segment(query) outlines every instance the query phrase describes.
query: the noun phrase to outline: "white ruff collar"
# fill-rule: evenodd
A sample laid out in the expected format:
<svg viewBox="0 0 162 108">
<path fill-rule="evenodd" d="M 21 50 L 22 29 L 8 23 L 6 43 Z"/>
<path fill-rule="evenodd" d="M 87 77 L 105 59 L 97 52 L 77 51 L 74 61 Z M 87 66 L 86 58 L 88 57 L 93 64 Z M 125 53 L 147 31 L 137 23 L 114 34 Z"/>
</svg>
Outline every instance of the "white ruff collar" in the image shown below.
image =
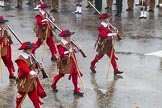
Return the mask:
<svg viewBox="0 0 162 108">
<path fill-rule="evenodd" d="M 28 58 L 30 55 L 23 51 L 21 54 L 25 59 L 29 59 Z"/>
<path fill-rule="evenodd" d="M 62 38 L 61 42 L 65 45 L 66 43 L 67 45 L 68 41 Z"/>
<path fill-rule="evenodd" d="M 45 15 L 46 12 L 41 9 L 39 9 L 39 12 L 43 15 Z"/>
<path fill-rule="evenodd" d="M 108 25 L 108 23 L 102 22 L 101 21 L 101 25 L 104 25 L 102 26 L 107 27 Z"/>
</svg>

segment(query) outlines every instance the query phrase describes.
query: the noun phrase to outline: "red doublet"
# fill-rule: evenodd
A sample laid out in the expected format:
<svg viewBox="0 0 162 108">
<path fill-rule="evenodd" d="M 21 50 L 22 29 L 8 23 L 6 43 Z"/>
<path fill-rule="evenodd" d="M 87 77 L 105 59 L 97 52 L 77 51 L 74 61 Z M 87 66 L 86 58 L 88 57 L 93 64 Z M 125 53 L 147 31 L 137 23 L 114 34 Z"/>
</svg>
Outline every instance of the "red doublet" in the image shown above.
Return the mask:
<svg viewBox="0 0 162 108">
<path fill-rule="evenodd" d="M 33 103 L 34 107 L 36 108 L 40 108 L 39 104 L 40 106 L 42 103 L 39 99 L 40 96 L 42 98 L 46 96 L 46 95 L 40 83 L 38 78 L 36 78 L 36 88 L 32 91 L 28 92 L 27 94 Z M 31 69 L 28 68 L 26 62 L 20 59 L 17 59 L 15 62 L 17 63 L 19 70 L 22 70 L 18 72 L 18 77 L 21 78 L 26 79 L 24 78 L 28 77 L 31 70 Z M 17 92 L 16 103 L 16 108 L 19 108 L 20 103 L 21 105 L 22 100 L 26 93 L 27 92 L 22 92 L 18 90 Z"/>
<path fill-rule="evenodd" d="M 55 55 L 57 52 L 55 45 L 55 43 L 53 39 L 53 35 L 54 36 L 51 29 L 49 29 L 49 31 L 46 42 L 48 46 L 50 49 L 52 56 L 53 59 L 56 59 L 56 56 Z M 36 16 L 36 21 L 37 25 L 41 28 L 46 28 L 47 27 L 47 23 L 45 22 L 43 22 L 41 21 L 45 19 L 39 14 L 37 15 Z M 36 49 L 39 48 L 43 41 L 43 39 L 39 38 L 38 39 L 35 44 L 38 46 L 36 47 L 38 48 L 33 48 L 32 52 L 34 53 Z"/>
<path fill-rule="evenodd" d="M 78 88 L 78 74 L 76 68 L 75 70 L 75 65 L 73 61 L 72 64 L 70 71 L 69 80 L 72 76 L 72 80 L 74 87 L 74 91 L 79 92 L 80 90 L 80 88 Z M 61 60 L 69 56 L 69 52 L 68 54 L 64 54 L 65 51 L 67 51 L 66 48 L 65 49 L 62 45 L 58 45 L 58 51 L 60 55 L 60 58 Z M 64 73 L 63 75 L 60 71 L 59 74 L 58 74 L 53 77 L 53 81 L 52 86 L 53 88 L 57 88 L 56 83 L 57 85 L 58 80 L 64 76 Z M 71 57 L 70 59 L 72 59 Z"/>
<path fill-rule="evenodd" d="M 98 28 L 99 36 L 102 38 L 110 38 L 110 39 L 113 37 L 107 35 L 110 33 L 112 33 L 112 30 L 108 27 L 109 26 L 105 27 L 102 25 L 101 24 Z M 91 68 L 94 69 L 97 67 L 95 66 L 98 61 L 105 55 L 103 54 L 98 53 L 92 61 L 91 64 Z M 118 67 L 116 62 L 117 58 L 115 55 L 114 51 L 113 50 L 112 56 L 111 63 L 113 67 L 114 71 L 118 71 Z M 109 46 L 109 50 L 108 48 L 106 55 L 107 53 L 108 58 L 109 57 L 111 56 L 112 46 L 112 42 L 107 46 Z"/>
<path fill-rule="evenodd" d="M 112 30 L 108 27 L 109 26 L 105 27 L 102 25 L 101 24 L 98 28 L 99 35 L 104 38 L 108 38 L 108 33 L 112 33 Z"/>
</svg>

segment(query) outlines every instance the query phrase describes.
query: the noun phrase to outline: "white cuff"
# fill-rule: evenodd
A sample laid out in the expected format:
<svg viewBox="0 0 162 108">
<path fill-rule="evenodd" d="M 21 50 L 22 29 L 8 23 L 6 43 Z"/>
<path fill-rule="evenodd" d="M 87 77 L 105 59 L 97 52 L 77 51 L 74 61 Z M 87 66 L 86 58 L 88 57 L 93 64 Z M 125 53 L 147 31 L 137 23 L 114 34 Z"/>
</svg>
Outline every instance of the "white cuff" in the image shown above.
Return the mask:
<svg viewBox="0 0 162 108">
<path fill-rule="evenodd" d="M 68 54 L 69 52 L 70 51 L 65 51 L 64 54 Z"/>
<path fill-rule="evenodd" d="M 30 71 L 29 74 L 33 76 L 37 73 L 34 71 Z"/>
<path fill-rule="evenodd" d="M 49 21 L 47 19 L 43 19 L 42 22 L 44 22 Z"/>
<path fill-rule="evenodd" d="M 117 33 L 108 33 L 108 36 L 113 36 Z"/>
</svg>

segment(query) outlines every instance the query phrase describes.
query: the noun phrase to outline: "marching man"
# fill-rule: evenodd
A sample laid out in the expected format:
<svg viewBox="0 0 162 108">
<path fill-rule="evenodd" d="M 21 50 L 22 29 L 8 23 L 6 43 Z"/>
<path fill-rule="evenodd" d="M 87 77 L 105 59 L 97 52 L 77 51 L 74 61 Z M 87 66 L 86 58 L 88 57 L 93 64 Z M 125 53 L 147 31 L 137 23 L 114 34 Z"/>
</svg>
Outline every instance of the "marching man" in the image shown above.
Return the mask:
<svg viewBox="0 0 162 108">
<path fill-rule="evenodd" d="M 21 54 L 15 61 L 17 63 L 18 67 L 18 71 L 17 88 L 18 88 L 16 100 L 16 108 L 21 108 L 21 105 L 24 100 L 27 94 L 31 100 L 32 101 L 35 108 L 40 108 L 40 105 L 44 103 L 39 100 L 39 97 L 43 98 L 46 97 L 46 94 L 43 89 L 40 83 L 38 78 L 38 74 L 35 70 L 36 66 L 38 67 L 36 63 L 33 59 L 31 55 L 32 49 L 32 48 L 36 47 L 30 42 L 24 42 L 19 49 L 19 50 L 23 50 L 23 52 Z M 43 68 L 43 65 L 39 67 L 42 68 Z"/>
<path fill-rule="evenodd" d="M 66 74 L 70 74 L 69 76 L 69 80 L 70 80 L 72 76 L 72 80 L 74 87 L 74 95 L 78 96 L 83 97 L 83 93 L 81 91 L 80 93 L 80 88 L 78 86 L 78 76 L 81 77 L 82 75 L 78 68 L 76 60 L 75 53 L 79 52 L 80 49 L 79 49 L 72 44 L 70 38 L 70 36 L 74 34 L 74 32 L 70 32 L 69 30 L 62 30 L 62 32 L 58 35 L 61 37 L 63 37 L 61 41 L 58 43 L 57 48 L 58 46 L 58 50 L 60 57 L 60 61 L 58 66 L 59 70 L 59 73 L 58 74 L 54 76 L 52 85 L 53 91 L 57 93 L 58 91 L 57 87 L 57 83 L 60 79 L 61 78 Z"/>
<path fill-rule="evenodd" d="M 0 16 L 0 51 L 1 57 L 3 61 L 9 72 L 9 79 L 15 79 L 16 77 L 14 75 L 15 69 L 12 61 L 12 57 L 10 56 L 12 56 L 11 45 L 12 44 L 11 35 L 7 29 L 6 26 L 5 22 L 8 22 L 8 20 L 6 20 L 2 17 L 4 16 Z"/>
<path fill-rule="evenodd" d="M 96 73 L 96 69 L 95 71 L 96 66 L 95 66 L 98 61 L 99 61 L 106 53 L 108 57 L 110 57 L 112 53 L 111 63 L 113 67 L 114 71 L 114 75 L 118 74 L 122 74 L 124 72 L 120 71 L 119 70 L 116 62 L 117 58 L 114 52 L 113 45 L 112 47 L 112 42 L 113 38 L 117 36 L 118 33 L 113 33 L 113 31 L 109 26 L 109 18 L 111 15 L 106 13 L 102 14 L 101 12 L 100 16 L 101 17 L 99 18 L 104 20 L 102 21 L 100 26 L 98 28 L 99 35 L 96 44 L 97 42 L 98 47 L 97 45 L 97 51 L 96 49 L 97 54 L 93 60 L 92 60 L 90 68 L 93 73 Z"/>
<path fill-rule="evenodd" d="M 49 16 L 48 11 L 47 13 L 49 5 L 42 3 L 42 5 L 41 3 L 39 7 L 39 11 L 36 15 L 36 19 L 37 27 L 36 26 L 35 31 L 36 35 L 38 38 L 35 44 L 37 45 L 37 48 L 33 48 L 32 52 L 35 53 L 35 50 L 40 47 L 40 46 L 43 42 L 44 41 L 46 42 L 50 50 L 52 55 L 51 60 L 51 61 L 55 61 L 57 60 L 56 55 L 57 51 L 55 45 L 55 43 L 53 39 L 54 34 L 53 34 L 51 25 L 50 24 L 47 20 L 46 17 L 51 18 L 52 21 L 55 22 L 55 18 L 54 20 L 53 16 Z"/>
</svg>

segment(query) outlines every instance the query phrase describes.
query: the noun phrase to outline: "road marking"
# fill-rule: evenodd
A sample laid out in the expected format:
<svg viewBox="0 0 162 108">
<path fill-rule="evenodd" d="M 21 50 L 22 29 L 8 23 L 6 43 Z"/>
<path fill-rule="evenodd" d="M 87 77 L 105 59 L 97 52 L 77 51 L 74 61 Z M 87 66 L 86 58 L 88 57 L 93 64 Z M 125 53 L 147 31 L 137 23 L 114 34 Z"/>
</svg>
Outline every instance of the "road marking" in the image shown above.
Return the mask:
<svg viewBox="0 0 162 108">
<path fill-rule="evenodd" d="M 151 55 L 159 57 L 162 57 L 162 50 L 154 52 L 151 53 L 147 53 L 143 55 Z"/>
</svg>

